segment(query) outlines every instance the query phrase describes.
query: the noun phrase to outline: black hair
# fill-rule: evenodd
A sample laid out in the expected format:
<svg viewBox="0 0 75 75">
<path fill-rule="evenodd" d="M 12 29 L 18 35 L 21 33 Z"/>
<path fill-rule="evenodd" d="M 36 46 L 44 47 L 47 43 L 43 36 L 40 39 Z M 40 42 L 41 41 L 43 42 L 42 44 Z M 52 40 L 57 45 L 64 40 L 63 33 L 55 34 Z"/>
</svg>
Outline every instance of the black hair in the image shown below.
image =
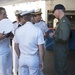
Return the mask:
<svg viewBox="0 0 75 75">
<path fill-rule="evenodd" d="M 16 16 L 19 22 L 20 20 L 20 18 L 24 17 L 19 14 L 16 15 Z"/>
<path fill-rule="evenodd" d="M 25 14 L 27 15 L 23 15 L 24 19 L 27 21 L 31 21 L 31 16 L 33 15 L 29 14 Z"/>
<path fill-rule="evenodd" d="M 2 12 L 1 11 L 6 9 L 2 7 L 0 7 L 0 15 Z"/>
</svg>

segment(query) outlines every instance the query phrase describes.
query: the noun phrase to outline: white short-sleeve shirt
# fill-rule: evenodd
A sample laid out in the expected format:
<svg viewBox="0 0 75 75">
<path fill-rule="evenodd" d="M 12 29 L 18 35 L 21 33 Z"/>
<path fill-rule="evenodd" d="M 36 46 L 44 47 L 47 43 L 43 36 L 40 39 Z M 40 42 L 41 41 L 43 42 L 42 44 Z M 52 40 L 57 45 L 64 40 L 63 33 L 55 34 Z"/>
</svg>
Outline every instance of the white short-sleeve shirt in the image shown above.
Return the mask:
<svg viewBox="0 0 75 75">
<path fill-rule="evenodd" d="M 13 23 L 13 28 L 14 26 L 13 33 L 15 33 L 16 29 L 20 28 L 18 26 L 19 24 L 22 25 L 18 22 L 14 22 L 16 23 Z"/>
<path fill-rule="evenodd" d="M 44 21 L 40 21 L 40 22 L 34 24 L 35 26 L 40 28 L 42 31 L 44 35 L 46 31 L 47 32 L 49 30 L 45 22 Z"/>
<path fill-rule="evenodd" d="M 16 29 L 18 28 L 18 24 L 20 23 L 16 22 L 14 24 L 13 22 L 13 27 L 14 27 L 12 32 L 15 33 Z"/>
<path fill-rule="evenodd" d="M 42 32 L 41 29 L 35 26 L 30 22 L 26 22 L 23 26 L 17 29 L 14 37 L 14 42 L 19 44 L 20 52 L 23 53 L 32 55 L 38 52 L 38 45 L 43 44 L 44 44 L 44 37 Z"/>
</svg>

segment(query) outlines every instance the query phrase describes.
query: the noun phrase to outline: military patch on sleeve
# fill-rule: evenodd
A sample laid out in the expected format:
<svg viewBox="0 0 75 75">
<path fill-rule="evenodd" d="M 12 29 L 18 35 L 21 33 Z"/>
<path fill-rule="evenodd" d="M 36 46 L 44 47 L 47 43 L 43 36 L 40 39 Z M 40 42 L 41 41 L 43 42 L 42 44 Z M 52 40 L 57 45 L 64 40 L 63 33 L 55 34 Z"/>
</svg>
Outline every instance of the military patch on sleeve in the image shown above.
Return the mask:
<svg viewBox="0 0 75 75">
<path fill-rule="evenodd" d="M 65 22 L 65 20 L 62 21 Z"/>
</svg>

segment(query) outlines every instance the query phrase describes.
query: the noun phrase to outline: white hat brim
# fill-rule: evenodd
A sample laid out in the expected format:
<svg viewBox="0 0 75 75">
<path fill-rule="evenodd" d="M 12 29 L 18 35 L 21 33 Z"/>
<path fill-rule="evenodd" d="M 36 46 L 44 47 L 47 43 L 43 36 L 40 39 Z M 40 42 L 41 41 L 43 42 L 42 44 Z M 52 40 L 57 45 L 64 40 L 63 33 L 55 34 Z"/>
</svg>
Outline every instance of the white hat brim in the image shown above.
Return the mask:
<svg viewBox="0 0 75 75">
<path fill-rule="evenodd" d="M 3 31 L 5 35 L 6 34 L 12 31 L 13 30 L 13 26 L 12 22 L 8 19 L 4 19 L 0 21 L 0 33 L 3 33 Z"/>
</svg>

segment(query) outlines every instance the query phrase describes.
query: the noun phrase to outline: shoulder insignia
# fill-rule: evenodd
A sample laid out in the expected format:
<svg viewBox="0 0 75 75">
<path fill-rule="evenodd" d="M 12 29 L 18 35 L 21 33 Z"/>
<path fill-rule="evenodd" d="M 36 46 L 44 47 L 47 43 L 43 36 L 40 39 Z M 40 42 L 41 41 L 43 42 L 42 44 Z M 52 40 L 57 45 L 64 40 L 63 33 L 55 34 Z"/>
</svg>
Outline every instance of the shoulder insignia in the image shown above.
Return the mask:
<svg viewBox="0 0 75 75">
<path fill-rule="evenodd" d="M 42 20 L 40 20 L 44 22 L 46 21 Z"/>
<path fill-rule="evenodd" d="M 62 21 L 65 22 L 65 20 Z"/>
<path fill-rule="evenodd" d="M 17 22 L 18 21 L 14 21 L 12 22 L 13 24 Z"/>
</svg>

